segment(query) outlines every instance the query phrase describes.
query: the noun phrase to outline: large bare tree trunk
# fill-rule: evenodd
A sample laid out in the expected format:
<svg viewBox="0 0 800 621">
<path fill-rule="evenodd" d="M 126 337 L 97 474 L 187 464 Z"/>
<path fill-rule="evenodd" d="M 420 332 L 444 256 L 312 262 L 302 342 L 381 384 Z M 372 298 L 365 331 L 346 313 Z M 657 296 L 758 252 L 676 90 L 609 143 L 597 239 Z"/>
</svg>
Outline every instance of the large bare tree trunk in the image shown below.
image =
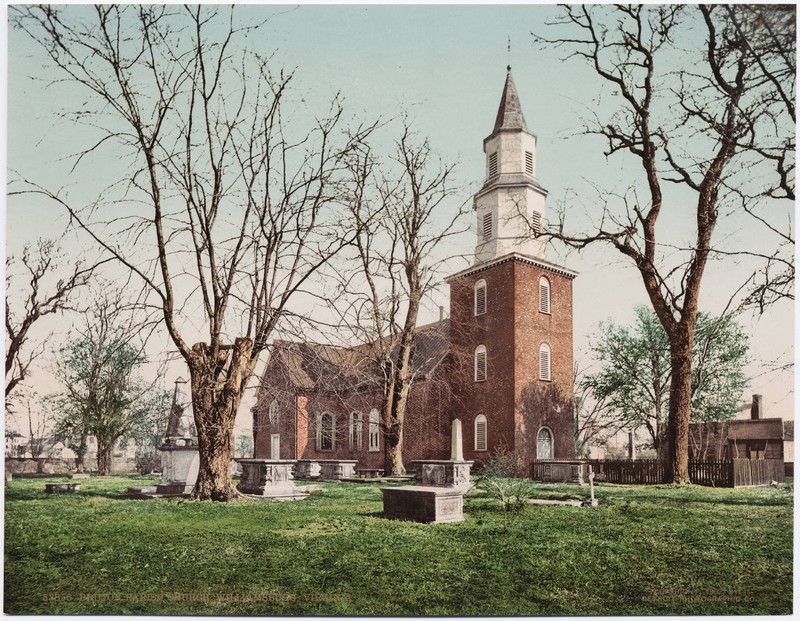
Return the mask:
<svg viewBox="0 0 800 621">
<path fill-rule="evenodd" d="M 396 385 L 396 389 L 391 398 L 390 412 L 391 416 L 386 428 L 385 441 L 385 471 L 390 475 L 402 475 L 406 473 L 403 461 L 405 415 L 411 383 L 407 380 L 400 380 Z"/>
<path fill-rule="evenodd" d="M 76 473 L 84 473 L 85 465 L 84 461 L 87 450 L 87 434 L 82 432 L 80 439 L 80 443 L 76 451 L 75 449 L 74 451 L 76 455 L 75 459 L 76 467 Z"/>
<path fill-rule="evenodd" d="M 385 427 L 384 470 L 388 476 L 396 476 L 403 475 L 406 473 L 403 462 L 403 422 L 395 421 Z"/>
<path fill-rule="evenodd" d="M 233 431 L 236 415 L 244 389 L 252 371 L 251 355 L 253 346 L 251 339 L 237 338 L 232 348 L 219 348 L 215 351 L 203 342 L 192 346 L 192 356 L 189 365 L 190 369 L 193 412 L 198 435 L 200 461 L 197 481 L 191 498 L 202 500 L 227 501 L 233 499 L 238 495 L 231 478 L 231 461 L 233 454 Z"/>
<path fill-rule="evenodd" d="M 688 466 L 689 458 L 689 447 L 688 443 L 692 393 L 691 388 L 691 359 L 692 347 L 691 336 L 684 329 L 672 339 L 671 354 L 671 371 L 672 379 L 670 393 L 668 434 L 669 458 L 669 468 L 667 472 L 667 482 L 683 484 L 690 483 Z"/>
<path fill-rule="evenodd" d="M 412 380 L 412 352 L 421 296 L 418 280 L 415 273 L 408 273 L 409 285 L 409 305 L 401 338 L 395 370 L 395 378 L 393 384 L 393 391 L 390 396 L 392 417 L 387 436 L 387 443 L 385 469 L 392 475 L 401 475 L 406 473 L 403 463 L 403 436 L 405 417 Z"/>
</svg>

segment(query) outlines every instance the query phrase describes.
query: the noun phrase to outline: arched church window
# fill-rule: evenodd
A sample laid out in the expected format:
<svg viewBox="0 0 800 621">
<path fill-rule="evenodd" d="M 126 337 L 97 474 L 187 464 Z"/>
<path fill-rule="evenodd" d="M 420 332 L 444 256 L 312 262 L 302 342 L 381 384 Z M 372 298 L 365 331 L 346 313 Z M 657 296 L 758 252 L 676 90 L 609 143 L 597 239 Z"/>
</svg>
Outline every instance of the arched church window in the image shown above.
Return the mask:
<svg viewBox="0 0 800 621">
<path fill-rule="evenodd" d="M 333 414 L 329 412 L 324 412 L 319 416 L 317 428 L 317 442 L 318 450 L 333 450 L 335 443 L 335 419 Z"/>
<path fill-rule="evenodd" d="M 550 285 L 549 280 L 545 277 L 541 277 L 539 280 L 539 309 L 541 313 L 550 314 L 551 310 L 550 289 Z"/>
<path fill-rule="evenodd" d="M 553 436 L 551 431 L 548 428 L 544 427 L 539 430 L 537 437 L 537 453 L 536 455 L 538 460 L 553 459 Z"/>
<path fill-rule="evenodd" d="M 486 280 L 480 280 L 475 284 L 474 295 L 474 310 L 475 316 L 481 315 L 486 313 Z"/>
<path fill-rule="evenodd" d="M 483 414 L 476 417 L 474 425 L 475 427 L 474 439 L 475 451 L 487 451 L 487 419 Z"/>
<path fill-rule="evenodd" d="M 277 425 L 279 421 L 279 405 L 276 398 L 271 403 L 269 407 L 269 422 L 273 425 Z"/>
<path fill-rule="evenodd" d="M 474 378 L 476 382 L 481 382 L 486 380 L 487 374 L 487 351 L 485 345 L 480 345 L 475 349 L 474 360 Z"/>
<path fill-rule="evenodd" d="M 368 438 L 369 446 L 369 451 L 380 451 L 380 428 L 379 413 L 376 409 L 372 409 L 369 414 L 369 434 Z"/>
<path fill-rule="evenodd" d="M 539 351 L 539 379 L 545 381 L 551 381 L 551 354 L 550 347 L 546 344 L 541 344 Z"/>
<path fill-rule="evenodd" d="M 356 451 L 360 451 L 362 447 L 362 416 L 360 412 L 354 411 L 350 413 L 349 430 L 349 444 L 350 450 Z"/>
</svg>

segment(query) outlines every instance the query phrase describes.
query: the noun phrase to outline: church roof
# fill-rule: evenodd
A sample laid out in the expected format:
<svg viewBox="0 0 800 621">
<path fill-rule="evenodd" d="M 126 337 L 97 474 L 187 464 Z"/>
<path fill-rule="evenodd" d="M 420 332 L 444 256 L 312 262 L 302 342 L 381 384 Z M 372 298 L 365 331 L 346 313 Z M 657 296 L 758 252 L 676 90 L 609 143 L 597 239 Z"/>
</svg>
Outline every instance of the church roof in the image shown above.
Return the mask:
<svg viewBox="0 0 800 621">
<path fill-rule="evenodd" d="M 391 348 L 390 357 L 396 361 L 399 348 L 399 338 L 388 338 L 350 348 L 306 342 L 286 341 L 276 341 L 265 375 L 265 383 L 270 375 L 283 376 L 288 384 L 300 390 L 334 391 L 338 392 L 363 390 L 383 385 L 383 374 L 378 361 L 380 352 L 387 347 Z M 437 368 L 449 350 L 450 320 L 446 319 L 438 322 L 417 328 L 412 356 L 412 375 L 417 379 L 426 379 Z"/>
<path fill-rule="evenodd" d="M 509 66 L 505 84 L 495 122 L 493 133 L 503 129 L 520 129 L 528 131 L 517 92 L 513 80 L 511 72 L 511 67 Z"/>
</svg>

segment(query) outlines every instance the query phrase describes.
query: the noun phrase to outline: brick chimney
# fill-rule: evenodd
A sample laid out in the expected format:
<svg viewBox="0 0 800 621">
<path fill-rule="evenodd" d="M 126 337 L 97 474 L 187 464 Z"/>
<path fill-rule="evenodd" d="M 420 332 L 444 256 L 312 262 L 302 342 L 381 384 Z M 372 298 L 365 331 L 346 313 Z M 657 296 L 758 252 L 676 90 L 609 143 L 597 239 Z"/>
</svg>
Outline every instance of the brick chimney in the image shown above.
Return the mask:
<svg viewBox="0 0 800 621">
<path fill-rule="evenodd" d="M 753 396 L 751 408 L 751 420 L 758 420 L 762 418 L 764 414 L 763 405 L 763 396 L 759 394 L 754 394 Z"/>
</svg>

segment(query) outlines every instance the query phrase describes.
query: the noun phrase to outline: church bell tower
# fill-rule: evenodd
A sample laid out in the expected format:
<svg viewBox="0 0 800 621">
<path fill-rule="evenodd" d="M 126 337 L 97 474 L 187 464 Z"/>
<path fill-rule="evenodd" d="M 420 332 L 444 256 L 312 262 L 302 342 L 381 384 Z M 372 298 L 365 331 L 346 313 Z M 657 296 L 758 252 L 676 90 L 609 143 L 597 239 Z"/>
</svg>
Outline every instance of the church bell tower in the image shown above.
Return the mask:
<svg viewBox="0 0 800 621">
<path fill-rule="evenodd" d="M 540 232 L 545 216 L 545 200 L 548 192 L 539 184 L 536 175 L 536 136 L 528 130 L 509 66 L 493 130 L 483 143 L 483 148 L 486 158 L 486 179 L 480 191 L 475 195 L 473 204 L 477 217 L 477 238 L 475 252 L 475 264 L 486 262 L 512 252 L 545 259 L 546 244 L 543 239 L 537 239 L 531 232 Z"/>
<path fill-rule="evenodd" d="M 537 235 L 544 228 L 546 191 L 536 177 L 536 137 L 528 128 L 509 66 L 492 132 L 482 141 L 486 162 L 486 178 L 473 203 L 477 219 L 475 254 L 472 266 L 446 279 L 450 285 L 451 381 L 454 397 L 451 416 L 462 420 L 465 458 L 482 462 L 499 452 L 510 452 L 521 458 L 527 467 L 536 460 L 573 458 L 575 453 L 572 394 L 572 281 L 577 273 L 547 261 L 545 237 Z"/>
</svg>

